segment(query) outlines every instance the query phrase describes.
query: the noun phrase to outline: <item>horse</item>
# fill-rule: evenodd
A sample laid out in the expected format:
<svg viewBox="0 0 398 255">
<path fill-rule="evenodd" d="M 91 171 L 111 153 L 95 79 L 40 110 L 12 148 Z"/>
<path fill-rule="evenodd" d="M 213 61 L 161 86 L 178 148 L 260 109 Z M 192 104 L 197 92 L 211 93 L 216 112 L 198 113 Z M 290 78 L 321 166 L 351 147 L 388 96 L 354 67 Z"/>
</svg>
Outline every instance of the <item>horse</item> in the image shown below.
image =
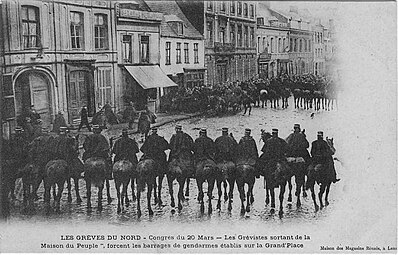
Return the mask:
<svg viewBox="0 0 398 255">
<path fill-rule="evenodd" d="M 253 189 L 255 181 L 255 169 L 252 164 L 249 164 L 252 162 L 244 161 L 238 161 L 236 164 L 236 182 L 240 196 L 241 204 L 241 214 L 244 214 L 246 212 L 250 212 L 250 206 L 254 201 L 253 193 Z M 248 184 L 248 190 L 246 194 L 246 198 L 245 197 L 245 184 Z M 246 200 L 247 198 L 247 202 L 246 209 L 244 205 L 244 204 L 245 198 Z"/>
<path fill-rule="evenodd" d="M 178 198 L 178 210 L 180 211 L 182 210 L 182 206 L 181 202 L 184 200 L 184 196 L 183 191 L 185 182 L 187 182 L 186 194 L 184 195 L 189 195 L 189 176 L 191 178 L 194 167 L 191 153 L 187 151 L 182 151 L 177 157 L 172 159 L 168 165 L 167 180 L 168 182 L 169 192 L 171 199 L 171 207 L 175 208 L 175 203 L 173 191 L 173 181 L 176 179 L 179 185 Z"/>
<path fill-rule="evenodd" d="M 291 182 L 291 177 L 293 176 L 295 176 L 295 180 L 296 186 L 295 196 L 297 197 L 297 202 L 296 204 L 297 208 L 301 207 L 301 202 L 300 198 L 301 190 L 304 186 L 305 182 L 305 177 L 307 168 L 307 164 L 304 159 L 303 157 L 287 157 L 287 161 L 289 166 L 291 170 L 291 176 L 290 178 L 288 178 L 289 192 L 288 202 L 292 202 L 291 190 L 292 188 Z M 303 188 L 303 194 L 305 190 Z"/>
<path fill-rule="evenodd" d="M 127 193 L 127 189 L 131 179 L 133 181 L 138 175 L 136 168 L 137 164 L 124 159 L 114 162 L 113 169 L 113 174 L 115 186 L 117 192 L 118 204 L 117 213 L 124 212 L 124 202 L 127 208 L 129 205 L 129 201 Z M 122 191 L 121 189 L 122 186 Z"/>
<path fill-rule="evenodd" d="M 307 180 L 306 187 L 310 189 L 312 198 L 314 203 L 315 211 L 318 211 L 319 209 L 323 209 L 324 205 L 322 199 L 326 190 L 325 201 L 325 206 L 329 205 L 328 197 L 330 189 L 331 184 L 333 179 L 332 173 L 334 165 L 333 159 L 331 155 L 325 164 L 321 164 L 311 165 L 308 168 L 308 172 L 312 171 L 311 177 Z M 330 154 L 333 155 L 335 152 L 333 138 L 328 138 L 327 136 L 326 141 L 328 145 L 330 150 Z M 315 183 L 317 183 L 321 186 L 318 194 L 318 196 L 320 203 L 320 207 L 316 202 L 315 190 L 314 189 Z"/>
<path fill-rule="evenodd" d="M 213 188 L 214 190 L 215 181 L 218 177 L 219 173 L 215 162 L 211 159 L 201 159 L 196 162 L 195 167 L 195 175 L 199 192 L 198 199 L 200 204 L 200 210 L 202 214 L 204 211 L 204 204 L 203 197 L 204 199 L 203 184 L 206 180 L 208 184 L 208 193 L 207 191 L 208 199 L 208 214 L 212 214 L 212 203 L 211 203 Z M 217 206 L 217 209 L 221 209 L 221 202 L 219 198 Z"/>
<path fill-rule="evenodd" d="M 269 92 L 265 89 L 261 89 L 263 90 L 260 90 L 259 99 L 260 102 L 261 100 L 261 105 L 263 109 L 265 105 L 266 108 L 267 107 L 268 93 Z"/>
<path fill-rule="evenodd" d="M 141 134 L 141 139 L 142 143 L 143 141 L 145 138 L 145 141 L 147 137 L 150 129 L 151 120 L 149 115 L 145 112 L 140 112 L 138 120 L 138 130 Z M 144 136 L 144 139 L 142 138 Z"/>
<path fill-rule="evenodd" d="M 42 171 L 39 165 L 34 163 L 27 163 L 23 168 L 18 171 L 18 176 L 22 177 L 23 191 L 23 205 L 24 209 L 22 209 L 26 212 L 30 212 L 34 211 L 34 201 L 36 193 L 35 192 L 38 188 L 41 182 L 42 178 Z"/>
<path fill-rule="evenodd" d="M 221 186 L 223 182 L 224 188 L 224 202 L 228 201 L 228 210 L 231 211 L 232 209 L 233 195 L 233 191 L 235 182 L 236 174 L 236 167 L 234 163 L 235 162 L 225 160 L 221 160 L 223 161 L 217 163 L 217 168 L 222 172 L 219 176 L 216 181 L 217 182 L 218 194 L 219 195 L 218 200 L 219 201 L 221 200 L 222 192 L 222 188 Z M 229 185 L 229 191 L 227 194 L 227 185 Z"/>
<path fill-rule="evenodd" d="M 52 160 L 47 163 L 45 168 L 44 183 L 45 192 L 44 195 L 44 199 L 46 211 L 46 214 L 49 214 L 51 209 L 50 206 L 50 192 L 52 186 L 54 190 L 54 197 L 55 211 L 59 213 L 60 211 L 60 201 L 64 187 L 66 181 L 69 174 L 69 169 L 68 164 L 65 160 L 58 159 Z M 55 186 L 58 186 L 58 193 L 55 192 Z"/>
<path fill-rule="evenodd" d="M 106 169 L 109 167 L 105 159 L 98 157 L 92 157 L 87 159 L 84 163 L 84 178 L 86 182 L 87 202 L 87 210 L 91 212 L 91 186 L 93 185 L 98 188 L 98 206 L 97 210 L 101 212 L 103 208 L 102 205 L 102 193 L 108 170 Z M 107 189 L 108 203 L 110 203 L 112 199 L 111 199 L 109 191 L 109 182 L 108 180 Z"/>
<path fill-rule="evenodd" d="M 153 210 L 152 210 L 150 201 L 151 197 L 152 189 L 154 188 L 156 180 L 157 173 L 156 172 L 156 163 L 153 159 L 145 158 L 146 159 L 141 158 L 137 165 L 137 169 L 136 169 L 138 177 L 137 180 L 137 209 L 138 217 L 141 217 L 141 208 L 140 203 L 141 193 L 144 189 L 147 184 L 147 201 L 149 216 L 153 216 Z"/>
<path fill-rule="evenodd" d="M 291 94 L 289 89 L 287 88 L 283 88 L 285 89 L 281 89 L 280 94 L 282 101 L 282 108 L 284 109 L 288 107 L 288 98 L 290 97 L 290 93 Z"/>
</svg>

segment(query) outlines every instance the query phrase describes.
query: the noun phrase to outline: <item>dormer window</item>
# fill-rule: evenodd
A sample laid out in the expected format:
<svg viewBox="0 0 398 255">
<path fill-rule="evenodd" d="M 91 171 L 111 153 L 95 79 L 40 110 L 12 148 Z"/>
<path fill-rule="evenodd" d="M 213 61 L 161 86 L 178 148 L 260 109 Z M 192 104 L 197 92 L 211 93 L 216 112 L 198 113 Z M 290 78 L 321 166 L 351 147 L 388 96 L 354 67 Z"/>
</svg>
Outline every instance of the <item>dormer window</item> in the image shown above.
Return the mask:
<svg viewBox="0 0 398 255">
<path fill-rule="evenodd" d="M 174 21 L 170 22 L 168 22 L 168 23 L 178 36 L 179 35 L 183 35 L 184 33 L 184 26 L 182 22 Z"/>
</svg>

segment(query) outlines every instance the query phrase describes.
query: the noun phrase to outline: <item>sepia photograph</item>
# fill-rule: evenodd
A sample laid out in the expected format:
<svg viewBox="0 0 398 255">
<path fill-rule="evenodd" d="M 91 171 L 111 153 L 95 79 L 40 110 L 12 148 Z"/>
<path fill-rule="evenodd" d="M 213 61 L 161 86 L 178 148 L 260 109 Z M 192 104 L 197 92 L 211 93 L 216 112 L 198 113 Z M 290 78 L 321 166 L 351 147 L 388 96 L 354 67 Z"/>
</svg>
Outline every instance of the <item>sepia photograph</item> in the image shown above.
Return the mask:
<svg viewBox="0 0 398 255">
<path fill-rule="evenodd" d="M 320 1 L 93 0 L 0 0 L 0 253 L 326 253 L 397 253 L 397 5 L 395 1 L 370 2 Z"/>
</svg>

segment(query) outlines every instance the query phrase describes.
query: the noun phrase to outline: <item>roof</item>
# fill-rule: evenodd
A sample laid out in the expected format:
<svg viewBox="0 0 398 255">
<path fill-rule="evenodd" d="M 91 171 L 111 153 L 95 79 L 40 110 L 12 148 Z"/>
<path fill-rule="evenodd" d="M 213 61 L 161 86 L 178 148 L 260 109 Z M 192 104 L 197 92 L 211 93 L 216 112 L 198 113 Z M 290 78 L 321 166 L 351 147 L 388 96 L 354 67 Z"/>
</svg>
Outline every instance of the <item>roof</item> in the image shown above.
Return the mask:
<svg viewBox="0 0 398 255">
<path fill-rule="evenodd" d="M 155 12 L 159 12 L 164 14 L 164 18 L 161 25 L 161 36 L 182 37 L 198 39 L 203 39 L 203 36 L 199 32 L 189 21 L 180 8 L 177 3 L 173 0 L 174 1 L 145 1 L 147 5 L 151 10 Z M 184 24 L 184 35 L 182 36 L 177 35 L 175 31 L 166 23 L 171 21 L 182 21 Z"/>
<path fill-rule="evenodd" d="M 179 86 L 171 80 L 156 64 L 152 66 L 124 66 L 129 73 L 140 85 L 144 89 L 159 88 Z"/>
<path fill-rule="evenodd" d="M 271 10 L 283 16 L 288 19 L 292 18 L 294 20 L 300 20 L 306 22 L 310 21 L 308 20 L 302 16 L 294 12 L 286 12 L 278 10 L 273 9 Z"/>
</svg>

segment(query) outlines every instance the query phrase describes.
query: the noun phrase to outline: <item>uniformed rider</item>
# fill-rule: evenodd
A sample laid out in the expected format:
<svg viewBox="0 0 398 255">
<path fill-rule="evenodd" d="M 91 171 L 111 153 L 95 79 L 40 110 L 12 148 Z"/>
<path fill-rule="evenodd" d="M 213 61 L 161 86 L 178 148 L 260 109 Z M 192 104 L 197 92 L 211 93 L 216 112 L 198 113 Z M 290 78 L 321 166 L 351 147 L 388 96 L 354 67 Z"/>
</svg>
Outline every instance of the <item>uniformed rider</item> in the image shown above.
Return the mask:
<svg viewBox="0 0 398 255">
<path fill-rule="evenodd" d="M 234 138 L 230 136 L 228 136 L 228 128 L 224 127 L 226 128 L 222 128 L 222 135 L 215 140 L 216 150 L 215 159 L 217 163 L 224 161 L 234 161 L 234 156 L 238 145 Z"/>
<path fill-rule="evenodd" d="M 89 135 L 85 140 L 83 146 L 84 150 L 85 150 L 83 154 L 83 161 L 87 160 L 89 158 L 93 157 L 97 157 L 101 158 L 105 160 L 107 164 L 107 178 L 111 180 L 111 161 L 109 155 L 109 145 L 107 140 L 101 133 L 102 129 L 98 125 L 94 125 L 92 129 L 93 129 L 93 134 Z"/>
<path fill-rule="evenodd" d="M 169 143 L 164 139 L 164 137 L 158 135 L 157 132 L 157 127 L 153 127 L 151 135 L 149 135 L 142 146 L 140 150 L 144 153 L 144 158 L 148 158 L 153 159 L 157 164 L 159 174 L 160 173 L 165 173 L 167 169 L 167 157 L 165 151 L 171 148 L 170 147 Z"/>
<path fill-rule="evenodd" d="M 136 154 L 139 152 L 138 144 L 137 143 L 134 139 L 129 138 L 128 132 L 127 128 L 122 130 L 121 138 L 117 140 L 116 141 L 114 145 L 112 150 L 112 154 L 115 154 L 114 161 L 115 162 L 119 161 L 124 159 L 136 164 L 138 163 L 137 156 Z"/>
<path fill-rule="evenodd" d="M 334 153 L 330 148 L 326 141 L 323 138 L 323 133 L 322 131 L 318 131 L 317 136 L 317 140 L 313 141 L 311 147 L 311 155 L 312 163 L 309 169 L 308 175 L 308 179 L 312 178 L 314 173 L 314 169 L 315 165 L 320 164 L 324 165 L 324 166 L 328 167 L 331 172 L 331 176 L 333 184 L 341 180 L 336 178 L 336 173 L 332 156 Z"/>
<path fill-rule="evenodd" d="M 15 134 L 11 136 L 10 141 L 9 139 L 8 147 L 4 152 L 4 159 L 11 161 L 16 164 L 16 168 L 18 168 L 24 166 L 27 161 L 26 152 L 28 143 L 23 131 L 22 127 L 18 126 L 15 129 Z"/>
<path fill-rule="evenodd" d="M 199 137 L 195 140 L 194 145 L 194 151 L 195 161 L 198 162 L 202 160 L 209 159 L 214 161 L 214 155 L 216 151 L 215 143 L 214 143 L 212 139 L 207 136 L 207 132 L 206 128 L 202 128 L 199 133 Z"/>
<path fill-rule="evenodd" d="M 175 129 L 176 133 L 171 137 L 170 142 L 170 149 L 171 149 L 169 157 L 169 162 L 173 159 L 177 157 L 180 153 L 186 151 L 184 152 L 192 153 L 194 149 L 194 142 L 191 136 L 186 133 L 182 131 L 182 127 L 181 125 L 177 125 Z"/>
<path fill-rule="evenodd" d="M 288 150 L 288 145 L 285 140 L 284 140 L 278 136 L 278 129 L 272 129 L 272 137 L 269 139 L 267 141 L 264 153 L 265 159 L 269 161 L 280 162 L 285 162 L 286 160 L 285 156 Z"/>
<path fill-rule="evenodd" d="M 238 147 L 237 164 L 242 163 L 248 164 L 250 165 L 255 166 L 256 162 L 258 158 L 258 152 L 255 140 L 253 138 L 251 135 L 251 129 L 247 128 L 245 130 L 245 134 L 241 139 L 239 142 Z M 256 176 L 260 176 L 257 173 Z"/>
<path fill-rule="evenodd" d="M 286 139 L 288 146 L 287 156 L 290 157 L 301 157 L 306 161 L 304 162 L 309 163 L 310 157 L 309 153 L 307 149 L 309 148 L 309 143 L 307 139 L 306 140 L 306 135 L 302 132 L 301 131 L 300 124 L 294 124 L 294 132 L 289 135 Z"/>
<path fill-rule="evenodd" d="M 53 159 L 60 159 L 64 160 L 71 166 L 73 163 L 74 158 L 78 157 L 78 154 L 75 145 L 75 139 L 67 135 L 67 127 L 60 127 L 59 134 L 54 140 L 53 157 L 54 155 Z"/>
<path fill-rule="evenodd" d="M 34 139 L 28 146 L 28 153 L 30 161 L 37 162 L 40 166 L 44 166 L 52 159 L 51 156 L 54 150 L 53 146 L 54 144 L 55 138 L 49 134 L 49 128 L 47 127 L 42 127 L 41 135 Z"/>
</svg>

